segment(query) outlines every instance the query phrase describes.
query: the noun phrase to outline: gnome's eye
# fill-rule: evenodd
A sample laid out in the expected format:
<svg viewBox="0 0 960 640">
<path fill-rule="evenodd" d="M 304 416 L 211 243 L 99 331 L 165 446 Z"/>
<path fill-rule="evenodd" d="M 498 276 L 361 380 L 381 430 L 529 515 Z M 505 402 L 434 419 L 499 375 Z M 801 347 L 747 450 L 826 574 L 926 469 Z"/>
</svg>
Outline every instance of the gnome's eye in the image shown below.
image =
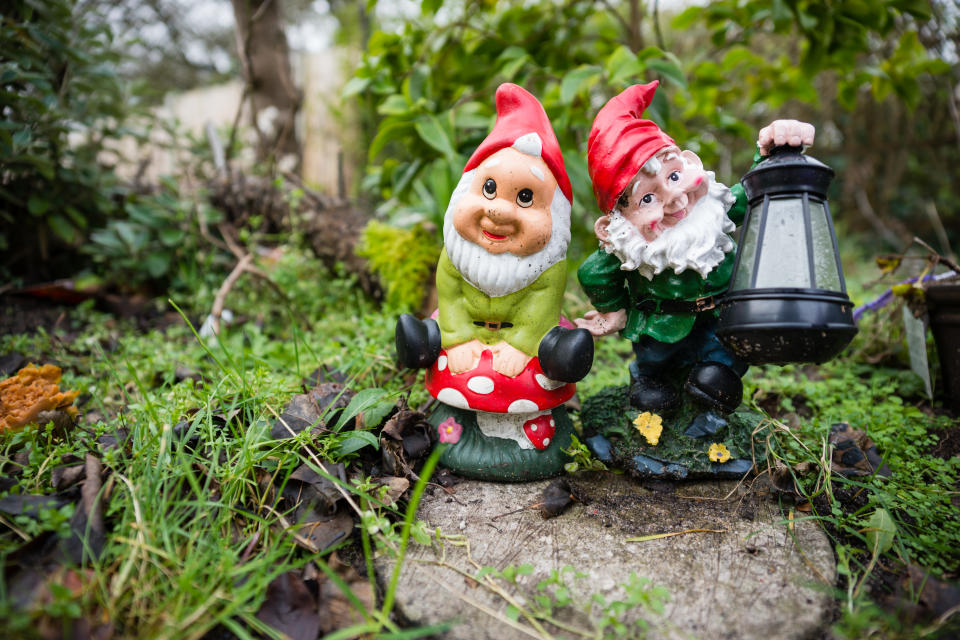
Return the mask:
<svg viewBox="0 0 960 640">
<path fill-rule="evenodd" d="M 483 195 L 487 198 L 492 200 L 496 195 L 496 191 L 497 187 L 496 182 L 492 179 L 487 179 L 482 188 Z"/>
<path fill-rule="evenodd" d="M 518 192 L 516 201 L 518 205 L 524 208 L 530 207 L 533 202 L 533 193 L 529 188 L 525 188 Z"/>
<path fill-rule="evenodd" d="M 680 176 L 679 172 L 674 172 L 670 173 L 669 180 L 673 182 L 677 182 L 680 180 Z"/>
<path fill-rule="evenodd" d="M 650 204 L 654 202 L 655 198 L 655 196 L 651 193 L 647 193 L 639 200 L 643 204 Z"/>
</svg>

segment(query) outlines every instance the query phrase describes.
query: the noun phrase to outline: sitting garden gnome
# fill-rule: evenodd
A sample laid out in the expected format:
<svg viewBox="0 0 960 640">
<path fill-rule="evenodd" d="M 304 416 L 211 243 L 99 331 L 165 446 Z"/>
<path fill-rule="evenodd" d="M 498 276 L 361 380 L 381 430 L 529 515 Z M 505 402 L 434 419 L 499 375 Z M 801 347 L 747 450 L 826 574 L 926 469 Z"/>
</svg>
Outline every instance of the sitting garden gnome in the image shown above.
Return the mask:
<svg viewBox="0 0 960 640">
<path fill-rule="evenodd" d="M 636 361 L 631 364 L 630 405 L 656 414 L 672 408 L 680 401 L 679 386 L 697 402 L 722 415 L 735 411 L 742 399 L 741 377 L 748 368 L 720 343 L 714 332 L 716 322 L 715 297 L 727 290 L 734 264 L 735 245 L 730 235 L 746 213 L 746 199 L 741 184 L 729 188 L 715 180 L 713 171 L 705 171 L 699 157 L 689 150 L 683 151 L 654 123 L 642 117 L 657 90 L 658 82 L 630 87 L 609 101 L 596 116 L 588 139 L 588 165 L 598 206 L 604 214 L 596 221 L 595 232 L 602 246 L 578 268 L 580 283 L 596 309 L 575 322 L 598 337 L 618 331 L 633 343 Z M 813 144 L 814 126 L 792 120 L 779 120 L 759 131 L 759 155 L 766 155 L 774 145 L 802 146 Z"/>
<path fill-rule="evenodd" d="M 570 237 L 571 188 L 558 143 L 546 113 L 535 97 L 517 85 L 503 84 L 496 90 L 497 121 L 492 131 L 471 156 L 454 191 L 443 221 L 444 246 L 437 269 L 438 312 L 424 322 L 406 313 L 398 319 L 395 342 L 401 366 L 426 369 L 427 390 L 442 403 L 432 417 L 441 441 L 450 443 L 440 462 L 462 475 L 481 479 L 529 480 L 561 473 L 573 428 L 562 405 L 576 391 L 573 383 L 585 377 L 593 361 L 593 338 L 587 330 L 561 325 L 561 309 L 567 274 L 565 256 Z"/>
</svg>

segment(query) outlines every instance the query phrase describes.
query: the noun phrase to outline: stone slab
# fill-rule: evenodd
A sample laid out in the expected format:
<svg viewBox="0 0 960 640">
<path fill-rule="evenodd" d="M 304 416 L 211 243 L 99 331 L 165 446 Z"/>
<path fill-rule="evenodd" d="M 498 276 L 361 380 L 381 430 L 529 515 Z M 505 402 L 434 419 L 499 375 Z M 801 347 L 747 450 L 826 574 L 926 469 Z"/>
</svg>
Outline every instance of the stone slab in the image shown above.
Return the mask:
<svg viewBox="0 0 960 640">
<path fill-rule="evenodd" d="M 574 504 L 558 517 L 545 521 L 536 510 L 514 510 L 538 502 L 549 481 L 521 484 L 503 484 L 468 481 L 455 485 L 455 496 L 431 486 L 432 495 L 425 494 L 417 516 L 447 535 L 462 535 L 469 541 L 472 563 L 463 545 L 422 546 L 411 543 L 397 590 L 397 611 L 410 622 L 428 625 L 455 619 L 455 625 L 444 637 L 450 640 L 509 640 L 541 636 L 520 618 L 520 628 L 503 620 L 509 603 L 474 580 L 436 563 L 439 558 L 473 576 L 480 566 L 534 565 L 533 574 L 520 578 L 511 593 L 522 600 L 536 593 L 536 583 L 568 565 L 589 576 L 574 583 L 574 602 L 583 605 L 596 593 L 610 601 L 624 596 L 623 586 L 632 572 L 668 589 L 670 597 L 662 617 L 635 610 L 625 615 L 627 620 L 640 614 L 651 623 L 651 638 L 797 639 L 810 637 L 827 622 L 832 603 L 830 589 L 837 580 L 833 553 L 827 537 L 814 522 L 798 521 L 790 531 L 774 501 L 733 482 L 657 483 L 652 491 L 628 477 L 606 473 L 573 476 L 569 482 L 584 502 Z M 642 542 L 626 542 L 626 538 L 694 529 L 721 529 L 726 533 L 690 533 Z M 557 617 L 583 629 L 592 627 L 589 614 L 567 608 Z M 377 575 L 385 584 L 393 570 L 395 560 L 385 555 L 376 560 Z M 548 632 L 564 637 L 576 636 L 546 624 Z"/>
</svg>

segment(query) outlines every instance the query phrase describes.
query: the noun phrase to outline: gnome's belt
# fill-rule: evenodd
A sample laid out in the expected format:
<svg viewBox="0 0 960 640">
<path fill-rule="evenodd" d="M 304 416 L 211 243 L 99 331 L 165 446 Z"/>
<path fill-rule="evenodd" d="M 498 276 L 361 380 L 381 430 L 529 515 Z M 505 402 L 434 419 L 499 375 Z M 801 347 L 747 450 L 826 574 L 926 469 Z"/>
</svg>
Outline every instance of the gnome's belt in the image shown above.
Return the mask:
<svg viewBox="0 0 960 640">
<path fill-rule="evenodd" d="M 691 300 L 664 300 L 648 298 L 638 301 L 635 305 L 635 309 L 648 313 L 668 314 L 689 313 L 695 313 L 715 309 L 719 301 L 719 296 L 707 296 Z"/>
<path fill-rule="evenodd" d="M 480 327 L 484 327 L 492 331 L 497 331 L 503 329 L 514 327 L 513 323 L 507 322 L 485 321 L 474 321 L 473 324 Z"/>
</svg>

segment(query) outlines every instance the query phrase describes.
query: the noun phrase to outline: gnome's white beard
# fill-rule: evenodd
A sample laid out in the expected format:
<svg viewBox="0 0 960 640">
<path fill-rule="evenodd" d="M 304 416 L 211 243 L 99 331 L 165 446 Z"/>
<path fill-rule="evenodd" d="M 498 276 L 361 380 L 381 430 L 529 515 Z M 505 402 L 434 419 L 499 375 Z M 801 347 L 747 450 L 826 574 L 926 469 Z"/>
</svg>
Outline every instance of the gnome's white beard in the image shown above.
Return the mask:
<svg viewBox="0 0 960 640">
<path fill-rule="evenodd" d="M 728 187 L 716 181 L 714 172 L 707 171 L 705 177 L 708 182 L 708 192 L 696 203 L 687 216 L 675 225 L 664 230 L 658 238 L 648 242 L 635 227 L 616 210 L 611 212 L 607 240 L 601 243 L 606 252 L 617 256 L 622 262 L 621 270 L 636 270 L 649 280 L 669 267 L 679 274 L 688 269 L 696 270 L 704 279 L 735 246 L 728 234 L 734 231 L 735 225 L 725 214 L 736 200 Z"/>
<path fill-rule="evenodd" d="M 558 186 L 551 204 L 552 228 L 548 244 L 538 252 L 528 256 L 517 256 L 511 253 L 495 254 L 461 236 L 453 224 L 453 213 L 457 204 L 472 182 L 476 169 L 464 174 L 453 193 L 445 215 L 444 224 L 444 243 L 447 254 L 453 265 L 468 283 L 491 297 L 501 297 L 525 288 L 532 283 L 545 271 L 565 258 L 570 238 L 570 216 L 571 206 Z"/>
</svg>

